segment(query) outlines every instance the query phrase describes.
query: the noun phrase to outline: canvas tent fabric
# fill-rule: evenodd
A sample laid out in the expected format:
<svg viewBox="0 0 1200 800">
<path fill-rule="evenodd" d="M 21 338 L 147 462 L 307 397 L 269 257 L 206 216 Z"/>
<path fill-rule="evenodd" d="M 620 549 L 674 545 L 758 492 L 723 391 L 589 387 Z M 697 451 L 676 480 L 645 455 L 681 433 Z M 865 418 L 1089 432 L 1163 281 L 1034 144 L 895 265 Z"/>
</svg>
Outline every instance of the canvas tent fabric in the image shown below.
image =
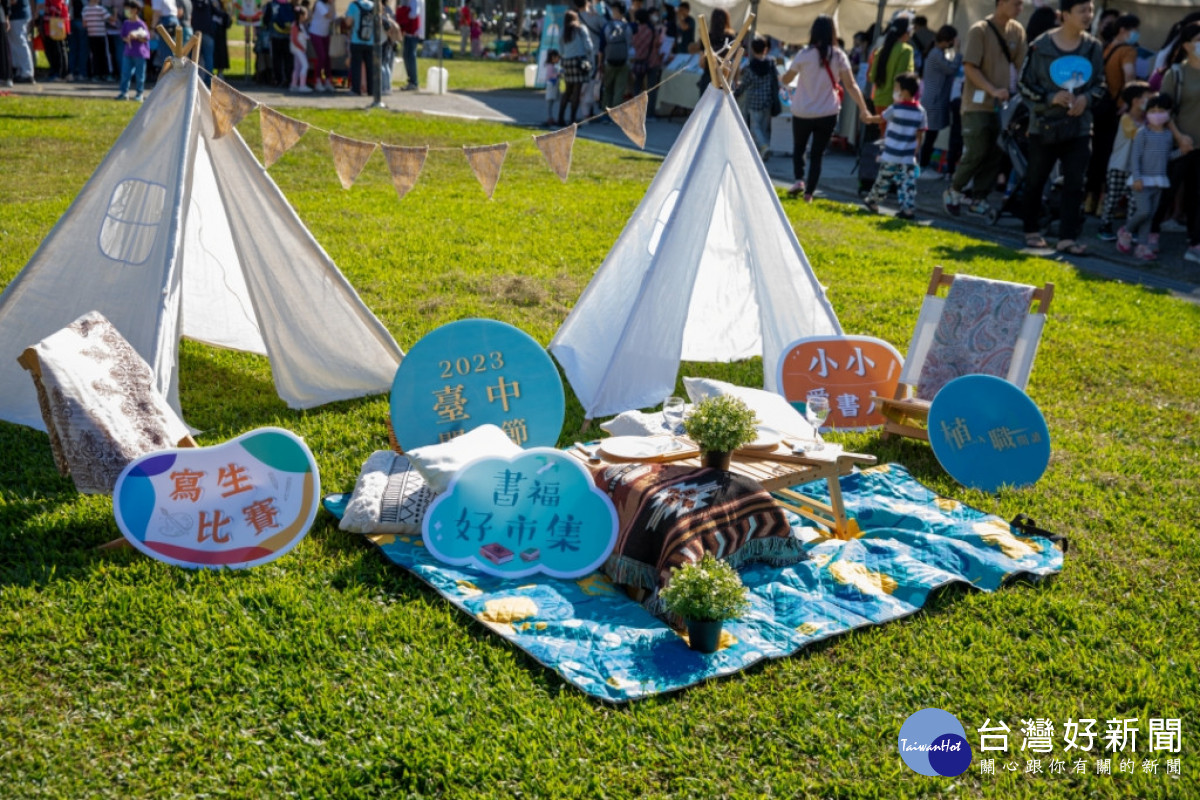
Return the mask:
<svg viewBox="0 0 1200 800">
<path fill-rule="evenodd" d="M 590 418 L 653 405 L 674 391 L 680 360 L 727 361 L 763 356 L 765 389 L 775 390 L 776 362 L 787 344 L 806 336 L 842 334 L 841 327 L 788 221 L 732 95 L 711 85 L 691 115 L 627 226 L 549 346 Z"/>
<path fill-rule="evenodd" d="M 177 59 L 36 253 L 0 297 L 0 418 L 44 430 L 33 386 L 15 362 L 22 350 L 94 309 L 105 315 L 153 369 L 158 390 L 178 413 L 178 340 L 182 336 L 220 347 L 268 355 L 278 395 L 292 408 L 307 408 L 342 399 L 388 392 L 403 353 L 388 331 L 370 311 L 314 238 L 236 131 L 214 141 L 209 94 L 192 62 Z"/>
</svg>

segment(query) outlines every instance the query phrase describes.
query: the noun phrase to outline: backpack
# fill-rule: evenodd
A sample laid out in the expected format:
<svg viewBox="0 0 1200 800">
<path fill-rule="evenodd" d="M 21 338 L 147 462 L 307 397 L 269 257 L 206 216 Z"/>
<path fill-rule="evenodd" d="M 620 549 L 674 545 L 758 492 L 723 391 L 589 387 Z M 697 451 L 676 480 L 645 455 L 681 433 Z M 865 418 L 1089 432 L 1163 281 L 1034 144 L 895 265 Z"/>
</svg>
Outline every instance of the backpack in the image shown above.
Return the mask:
<svg viewBox="0 0 1200 800">
<path fill-rule="evenodd" d="M 372 42 L 374 39 L 374 8 L 368 9 L 363 5 L 359 4 L 359 14 L 356 34 L 356 38 L 364 42 Z"/>
<path fill-rule="evenodd" d="M 629 55 L 629 30 L 627 24 L 622 21 L 612 21 L 605 29 L 607 40 L 604 53 L 605 63 L 614 66 L 621 66 L 627 62 Z"/>
</svg>

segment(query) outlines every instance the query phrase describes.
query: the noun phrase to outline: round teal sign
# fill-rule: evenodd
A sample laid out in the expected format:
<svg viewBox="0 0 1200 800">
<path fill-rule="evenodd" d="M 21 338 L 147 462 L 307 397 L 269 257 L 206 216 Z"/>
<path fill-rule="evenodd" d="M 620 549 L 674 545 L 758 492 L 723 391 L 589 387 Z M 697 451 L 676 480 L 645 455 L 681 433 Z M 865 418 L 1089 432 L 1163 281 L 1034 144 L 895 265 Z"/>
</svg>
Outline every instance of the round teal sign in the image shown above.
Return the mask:
<svg viewBox="0 0 1200 800">
<path fill-rule="evenodd" d="M 441 326 L 420 339 L 409 351 L 397 370 L 390 397 L 391 421 L 397 441 L 404 450 L 445 442 L 486 423 L 499 426 L 521 447 L 555 446 L 562 428 L 565 404 L 562 382 L 554 362 L 538 342 L 515 326 L 493 320 L 467 319 Z"/>
<path fill-rule="evenodd" d="M 1043 416 L 1036 405 L 1021 389 L 1001 378 L 984 375 L 966 375 L 947 383 L 932 400 L 928 419 L 930 443 L 939 462 L 951 477 L 968 487 L 993 492 L 1004 486 L 1021 487 L 1035 484 L 1048 466 L 1050 451 L 1049 432 Z"/>
</svg>

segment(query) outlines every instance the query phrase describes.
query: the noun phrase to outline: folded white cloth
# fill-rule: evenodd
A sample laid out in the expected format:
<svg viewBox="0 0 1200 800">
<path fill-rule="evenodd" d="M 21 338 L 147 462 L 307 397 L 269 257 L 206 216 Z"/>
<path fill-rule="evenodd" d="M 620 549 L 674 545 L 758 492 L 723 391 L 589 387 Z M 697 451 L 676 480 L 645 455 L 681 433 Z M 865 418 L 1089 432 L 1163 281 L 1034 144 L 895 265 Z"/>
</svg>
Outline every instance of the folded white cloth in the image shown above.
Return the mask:
<svg viewBox="0 0 1200 800">
<path fill-rule="evenodd" d="M 432 490 L 437 493 L 445 491 L 454 475 L 466 464 L 479 458 L 487 456 L 509 458 L 523 451 L 500 427 L 488 424 L 478 427 L 445 443 L 413 449 L 406 454 Z"/>
</svg>

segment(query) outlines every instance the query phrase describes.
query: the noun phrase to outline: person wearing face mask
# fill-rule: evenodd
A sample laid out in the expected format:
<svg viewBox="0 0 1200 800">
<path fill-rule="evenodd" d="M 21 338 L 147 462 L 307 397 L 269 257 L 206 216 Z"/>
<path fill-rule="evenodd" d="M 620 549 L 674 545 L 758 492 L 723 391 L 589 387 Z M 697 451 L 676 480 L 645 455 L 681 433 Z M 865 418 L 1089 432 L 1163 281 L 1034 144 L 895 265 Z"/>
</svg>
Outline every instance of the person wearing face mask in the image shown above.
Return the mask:
<svg viewBox="0 0 1200 800">
<path fill-rule="evenodd" d="M 1058 251 L 1078 255 L 1086 253 L 1086 246 L 1076 241 L 1082 230 L 1082 204 L 1086 171 L 1090 158 L 1091 106 L 1105 93 L 1102 45 L 1087 32 L 1095 14 L 1092 0 L 1061 0 L 1062 26 L 1044 34 L 1031 44 L 1020 76 L 1019 87 L 1023 96 L 1031 105 L 1029 160 L 1026 179 L 1024 228 L 1027 247 L 1044 248 L 1048 246 L 1041 234 L 1042 193 L 1055 164 L 1060 164 L 1063 181 Z M 1066 58 L 1073 56 L 1087 60 L 1091 69 L 1072 69 L 1072 77 L 1061 84 L 1056 77 Z"/>
<path fill-rule="evenodd" d="M 1147 104 L 1146 125 L 1136 133 L 1130 158 L 1130 185 L 1132 189 L 1134 210 L 1127 223 L 1118 234 L 1117 250 L 1125 254 L 1133 253 L 1141 261 L 1154 261 L 1157 257 L 1156 239 L 1151 241 L 1152 218 L 1158 206 L 1162 190 L 1170 185 L 1167 173 L 1168 160 L 1174 145 L 1173 135 L 1166 127 L 1170 120 L 1173 101 L 1169 95 L 1159 94 L 1150 97 Z M 1139 246 L 1133 251 L 1132 242 L 1134 235 L 1139 237 Z"/>
<path fill-rule="evenodd" d="M 1200 150 L 1196 147 L 1200 140 L 1200 22 L 1194 22 L 1182 28 L 1171 63 L 1162 80 L 1162 94 L 1171 98 L 1174 106 L 1168 125 L 1181 156 L 1171 162 L 1169 172 L 1171 185 L 1160 202 L 1151 230 L 1158 233 L 1164 217 L 1173 208 L 1176 192 L 1183 192 L 1182 204 L 1186 214 L 1188 246 L 1183 258 L 1200 264 Z"/>
<path fill-rule="evenodd" d="M 1126 83 L 1135 79 L 1135 66 L 1137 58 L 1140 20 L 1136 15 L 1126 14 L 1114 18 L 1108 23 L 1107 32 L 1111 38 L 1104 51 L 1105 82 L 1108 90 L 1092 107 L 1093 121 L 1092 157 L 1088 172 L 1084 210 L 1086 214 L 1094 213 L 1101 207 L 1108 163 L 1121 111 L 1119 99 Z"/>
</svg>

